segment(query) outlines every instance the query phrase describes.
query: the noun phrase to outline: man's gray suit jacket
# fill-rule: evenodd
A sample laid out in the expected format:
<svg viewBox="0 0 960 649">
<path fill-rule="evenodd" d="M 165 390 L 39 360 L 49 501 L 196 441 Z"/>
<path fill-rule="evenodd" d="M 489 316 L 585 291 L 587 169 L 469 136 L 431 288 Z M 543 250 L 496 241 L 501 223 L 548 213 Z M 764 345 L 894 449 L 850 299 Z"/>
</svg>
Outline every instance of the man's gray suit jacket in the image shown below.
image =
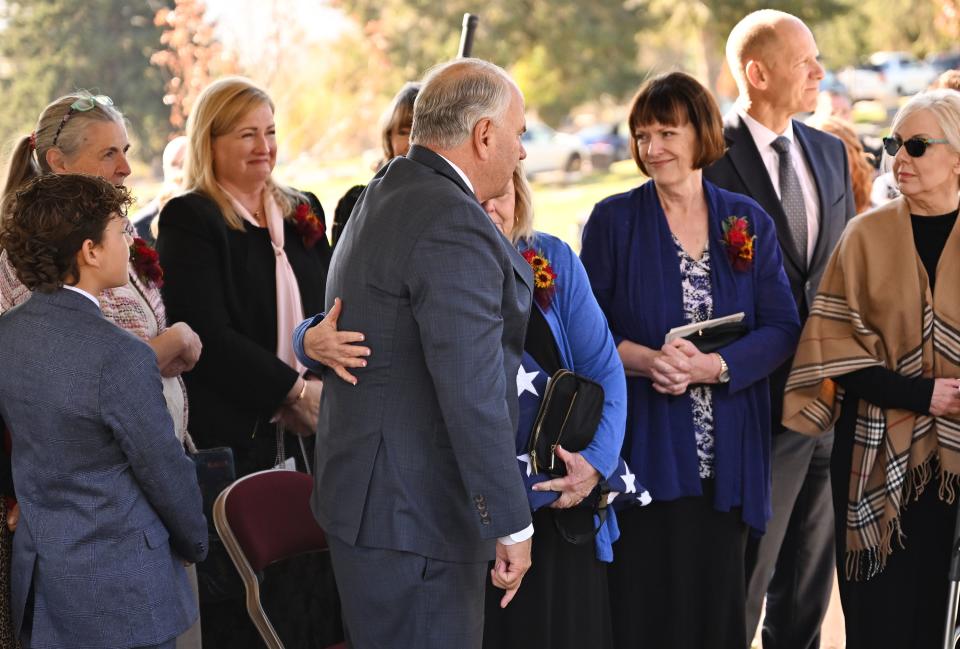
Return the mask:
<svg viewBox="0 0 960 649">
<path fill-rule="evenodd" d="M 495 539 L 527 528 L 531 518 L 516 460 L 515 440 L 518 412 L 516 381 L 532 296 L 532 273 L 528 264 L 496 229 L 464 181 L 440 155 L 415 145 L 406 158 L 396 158 L 371 181 L 358 203 L 334 253 L 327 282 L 326 305 L 339 296 L 344 303 L 339 329 L 363 332 L 372 352 L 354 387 L 328 373 L 321 405 L 317 437 L 314 513 L 327 532 L 352 545 L 406 551 L 446 561 L 482 562 L 493 558 Z"/>
<path fill-rule="evenodd" d="M 0 413 L 11 432 L 13 477 L 21 513 L 13 546 L 11 607 L 16 631 L 20 631 L 30 587 L 34 590 L 31 647 L 116 649 L 157 645 L 187 630 L 198 615 L 181 557 L 196 562 L 206 555 L 207 531 L 195 470 L 176 437 L 164 400 L 156 356 L 148 345 L 105 319 L 96 304 L 80 293 L 63 289 L 50 294 L 35 293 L 27 302 L 0 317 Z"/>
</svg>

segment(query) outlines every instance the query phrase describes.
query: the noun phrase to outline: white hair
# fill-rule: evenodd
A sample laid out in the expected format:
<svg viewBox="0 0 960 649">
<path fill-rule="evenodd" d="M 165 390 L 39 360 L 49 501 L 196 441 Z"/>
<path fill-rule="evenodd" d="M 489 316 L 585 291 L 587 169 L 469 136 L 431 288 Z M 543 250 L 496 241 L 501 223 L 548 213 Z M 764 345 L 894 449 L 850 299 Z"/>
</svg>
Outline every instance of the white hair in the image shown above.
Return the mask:
<svg viewBox="0 0 960 649">
<path fill-rule="evenodd" d="M 498 66 L 480 59 L 467 58 L 436 65 L 428 71 L 415 101 L 413 121 L 410 138 L 411 144 L 431 145 L 443 149 L 455 148 L 469 137 L 480 120 L 488 118 L 498 121 L 507 113 L 511 99 L 511 90 L 515 85 L 504 70 Z"/>
</svg>

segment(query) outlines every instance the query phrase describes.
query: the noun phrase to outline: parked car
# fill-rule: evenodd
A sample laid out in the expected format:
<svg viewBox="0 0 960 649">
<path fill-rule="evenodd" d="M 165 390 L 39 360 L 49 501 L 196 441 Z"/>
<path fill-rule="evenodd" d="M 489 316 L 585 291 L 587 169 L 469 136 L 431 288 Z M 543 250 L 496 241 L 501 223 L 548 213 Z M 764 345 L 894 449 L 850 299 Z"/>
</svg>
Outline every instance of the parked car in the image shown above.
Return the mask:
<svg viewBox="0 0 960 649">
<path fill-rule="evenodd" d="M 576 135 L 588 149 L 592 167 L 596 169 L 606 169 L 614 162 L 631 158 L 627 124 L 623 122 L 618 123 L 598 123 L 581 129 Z"/>
<path fill-rule="evenodd" d="M 589 156 L 589 151 L 576 136 L 557 132 L 545 124 L 537 122 L 528 122 L 526 131 L 521 138 L 527 154 L 524 164 L 526 173 L 531 174 L 547 171 L 561 170 L 567 172 L 579 171 L 583 163 Z"/>
<path fill-rule="evenodd" d="M 932 66 L 916 59 L 913 55 L 906 52 L 876 52 L 868 59 L 868 64 L 860 67 L 845 69 L 837 75 L 847 88 L 853 101 L 865 99 L 875 99 L 879 100 L 911 95 L 924 90 L 934 80 L 936 73 Z"/>
<path fill-rule="evenodd" d="M 948 53 L 935 54 L 927 57 L 926 61 L 933 69 L 937 76 L 948 70 L 960 69 L 960 52 L 955 51 Z"/>
</svg>

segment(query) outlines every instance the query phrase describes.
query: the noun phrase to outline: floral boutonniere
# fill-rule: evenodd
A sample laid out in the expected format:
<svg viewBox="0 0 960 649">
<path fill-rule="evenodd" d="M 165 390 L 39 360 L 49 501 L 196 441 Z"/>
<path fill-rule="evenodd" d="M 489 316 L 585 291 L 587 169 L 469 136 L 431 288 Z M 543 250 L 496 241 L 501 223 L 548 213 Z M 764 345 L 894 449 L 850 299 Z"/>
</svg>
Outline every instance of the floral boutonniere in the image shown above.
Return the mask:
<svg viewBox="0 0 960 649">
<path fill-rule="evenodd" d="M 145 285 L 160 289 L 163 285 L 163 270 L 159 262 L 159 256 L 155 249 L 150 246 L 142 237 L 134 237 L 134 241 L 130 248 L 130 259 L 133 267 L 138 277 Z"/>
<path fill-rule="evenodd" d="M 534 277 L 534 299 L 543 310 L 548 309 L 556 290 L 556 279 L 557 275 L 550 264 L 549 260 L 539 251 L 528 249 L 523 251 L 522 255 L 532 268 Z"/>
<path fill-rule="evenodd" d="M 325 233 L 325 228 L 323 223 L 313 212 L 308 203 L 301 203 L 297 205 L 294 215 L 294 222 L 297 232 L 301 237 L 306 248 L 310 249 L 315 246 Z"/>
<path fill-rule="evenodd" d="M 754 258 L 754 243 L 757 236 L 749 234 L 749 222 L 746 217 L 732 216 L 726 218 L 722 225 L 723 233 L 722 241 L 733 269 L 737 271 L 747 271 L 751 268 Z"/>
</svg>

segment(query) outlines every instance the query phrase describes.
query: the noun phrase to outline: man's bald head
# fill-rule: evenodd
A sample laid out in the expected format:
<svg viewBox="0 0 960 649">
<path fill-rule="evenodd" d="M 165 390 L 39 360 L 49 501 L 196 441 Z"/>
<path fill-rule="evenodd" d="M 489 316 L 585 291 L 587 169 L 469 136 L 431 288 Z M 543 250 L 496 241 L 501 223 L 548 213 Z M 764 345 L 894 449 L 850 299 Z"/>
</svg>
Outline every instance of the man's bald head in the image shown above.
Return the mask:
<svg viewBox="0 0 960 649">
<path fill-rule="evenodd" d="M 800 19 L 788 13 L 771 9 L 763 9 L 748 14 L 732 29 L 726 44 L 726 56 L 728 65 L 741 94 L 745 94 L 747 87 L 745 69 L 750 60 L 758 60 L 769 66 L 774 65 L 783 30 L 787 28 L 806 27 Z"/>
</svg>

